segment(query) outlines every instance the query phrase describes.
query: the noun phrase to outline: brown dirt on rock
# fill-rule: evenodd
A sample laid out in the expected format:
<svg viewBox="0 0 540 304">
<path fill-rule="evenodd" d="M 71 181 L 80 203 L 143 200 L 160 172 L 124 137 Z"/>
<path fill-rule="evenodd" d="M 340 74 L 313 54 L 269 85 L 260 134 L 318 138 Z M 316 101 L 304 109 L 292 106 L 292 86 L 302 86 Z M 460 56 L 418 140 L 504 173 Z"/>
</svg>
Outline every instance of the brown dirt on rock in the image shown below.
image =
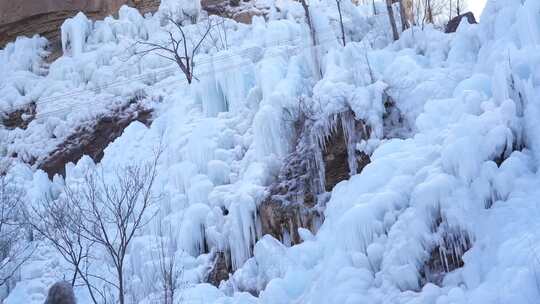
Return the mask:
<svg viewBox="0 0 540 304">
<path fill-rule="evenodd" d="M 99 162 L 103 158 L 105 148 L 123 133 L 124 129 L 133 121 L 138 121 L 148 125 L 151 123 L 151 118 L 152 110 L 139 107 L 132 109 L 129 105 L 119 110 L 101 117 L 92 126 L 82 127 L 78 129 L 59 146 L 44 160 L 39 163 L 38 168 L 46 172 L 51 180 L 57 173 L 65 177 L 65 165 L 71 162 L 75 163 L 85 155 L 90 156 L 95 162 Z"/>
<path fill-rule="evenodd" d="M 441 286 L 441 285 L 446 274 L 464 266 L 463 256 L 473 245 L 473 239 L 467 231 L 458 227 L 450 227 L 441 214 L 438 214 L 433 222 L 432 233 L 438 235 L 439 241 L 430 249 L 428 249 L 430 253 L 428 258 L 420 271 L 420 287 L 428 283 L 432 283 Z"/>
<path fill-rule="evenodd" d="M 217 252 L 214 257 L 214 262 L 206 278 L 206 282 L 207 282 L 219 288 L 220 283 L 229 279 L 229 275 L 232 271 L 232 269 L 230 261 L 230 257 L 227 253 L 223 252 Z"/>
<path fill-rule="evenodd" d="M 69 1 L 57 0 L 51 0 L 47 1 L 41 0 L 19 0 L 15 1 L 7 0 L 0 0 L 0 48 L 4 47 L 8 42 L 13 41 L 19 36 L 32 36 L 36 34 L 40 35 L 48 39 L 51 44 L 51 50 L 53 57 L 57 56 L 60 37 L 60 27 L 65 20 L 74 16 L 80 11 L 84 12 L 91 20 L 99 20 L 111 15 L 116 15 L 120 7 L 125 4 L 137 8 L 143 14 L 156 11 L 161 1 L 159 0 L 111 0 L 103 1 L 93 0 L 89 1 L 73 0 Z"/>
<path fill-rule="evenodd" d="M 17 129 L 15 128 L 26 129 L 29 123 L 35 118 L 36 112 L 36 103 L 32 103 L 27 106 L 18 110 L 8 113 L 2 120 L 2 124 L 6 128 L 10 130 Z"/>
</svg>

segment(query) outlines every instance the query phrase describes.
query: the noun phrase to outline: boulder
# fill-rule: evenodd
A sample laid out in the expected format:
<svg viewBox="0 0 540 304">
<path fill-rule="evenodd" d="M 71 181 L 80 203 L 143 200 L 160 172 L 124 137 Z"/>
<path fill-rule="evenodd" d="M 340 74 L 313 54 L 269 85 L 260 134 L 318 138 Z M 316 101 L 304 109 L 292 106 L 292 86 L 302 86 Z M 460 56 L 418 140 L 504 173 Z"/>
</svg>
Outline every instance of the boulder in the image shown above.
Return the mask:
<svg viewBox="0 0 540 304">
<path fill-rule="evenodd" d="M 476 18 L 472 12 L 467 12 L 467 13 L 459 15 L 460 16 L 455 17 L 449 21 L 446 27 L 445 32 L 446 33 L 452 33 L 456 32 L 461 22 L 465 17 L 469 24 L 477 24 Z"/>
<path fill-rule="evenodd" d="M 71 284 L 65 281 L 61 281 L 52 285 L 49 290 L 48 295 L 44 304 L 76 304 L 76 299 L 74 293 L 73 288 Z"/>
</svg>

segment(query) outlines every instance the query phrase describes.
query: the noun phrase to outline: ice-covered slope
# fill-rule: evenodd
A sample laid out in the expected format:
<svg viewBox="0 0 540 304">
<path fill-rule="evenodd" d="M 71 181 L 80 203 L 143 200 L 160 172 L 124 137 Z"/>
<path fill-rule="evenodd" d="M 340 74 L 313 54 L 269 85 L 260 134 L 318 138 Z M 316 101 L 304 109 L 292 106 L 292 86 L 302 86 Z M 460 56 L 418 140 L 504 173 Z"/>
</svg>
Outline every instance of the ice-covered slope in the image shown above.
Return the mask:
<svg viewBox="0 0 540 304">
<path fill-rule="evenodd" d="M 155 109 L 155 119 L 150 128 L 135 122 L 106 150 L 104 159 L 97 166 L 88 157 L 68 167 L 65 182 L 74 185 L 83 178 L 86 169 L 98 166 L 111 175 L 118 166 L 144 162 L 160 144 L 163 149 L 155 191 L 164 197 L 155 207 L 159 215 L 134 239 L 127 268 L 130 301 L 150 304 L 159 297 L 154 268 L 159 223 L 171 232 L 165 237 L 177 240 L 174 254 L 181 263 L 187 285 L 178 291 L 185 303 L 531 303 L 540 302 L 538 210 L 537 194 L 539 147 L 538 113 L 540 4 L 535 1 L 494 0 L 489 2 L 478 26 L 463 24 L 455 34 L 447 35 L 429 27 L 407 30 L 399 41 L 391 43 L 386 15 L 372 16 L 371 6 L 346 6 L 347 47 L 340 46 L 335 1 L 315 1 L 312 5 L 319 46 L 313 53 L 299 3 L 277 0 L 268 21 L 258 18 L 249 26 L 226 21 L 227 45 L 207 44 L 199 58 L 198 81 L 189 87 L 175 67 L 156 56 L 136 57 L 129 49 L 137 39 L 164 40 L 158 15 L 146 18 L 125 7 L 119 18 L 93 24 L 80 15 L 65 25 L 65 41 L 71 41 L 67 55 L 52 64 L 46 76 L 42 76 L 39 55 L 43 41 L 22 39 L 0 52 L 0 61 L 11 67 L 0 74 L 1 108 L 6 111 L 38 97 L 51 99 L 51 103 L 37 103 L 37 118 L 24 130 L 0 130 L 4 157 L 17 153 L 20 161 L 9 173 L 27 189 L 29 200 L 37 202 L 45 192 L 59 194 L 64 182 L 61 177 L 49 182 L 45 174 L 24 164 L 24 155 L 45 155 L 51 150 L 37 145 L 60 142 L 70 129 L 99 114 L 103 107 L 121 103 L 143 90 Z M 337 185 L 324 205 L 324 222 L 315 234 L 301 229 L 303 243 L 288 248 L 270 236 L 262 236 L 257 210 L 287 155 L 295 147 L 295 122 L 301 111 L 311 112 L 316 123 L 333 125 L 327 118 L 348 109 L 371 129 L 370 138 L 359 141 L 355 147 L 371 155 L 371 162 L 362 172 Z M 25 267 L 5 303 L 41 303 L 48 285 L 70 272 L 60 258 L 46 243 Z M 217 251 L 230 253 L 234 274 L 218 288 L 203 282 Z M 76 90 L 82 107 L 70 109 L 73 97 L 61 97 Z M 97 263 L 93 271 L 102 275 L 110 274 L 106 263 Z M 397 125 L 386 124 L 389 107 L 394 107 Z M 81 303 L 88 303 L 84 288 L 76 289 Z M 313 55 L 318 57 L 322 78 L 313 63 Z M 197 33 L 197 25 L 187 25 L 189 32 Z M 60 106 L 66 114 L 50 114 Z"/>
</svg>

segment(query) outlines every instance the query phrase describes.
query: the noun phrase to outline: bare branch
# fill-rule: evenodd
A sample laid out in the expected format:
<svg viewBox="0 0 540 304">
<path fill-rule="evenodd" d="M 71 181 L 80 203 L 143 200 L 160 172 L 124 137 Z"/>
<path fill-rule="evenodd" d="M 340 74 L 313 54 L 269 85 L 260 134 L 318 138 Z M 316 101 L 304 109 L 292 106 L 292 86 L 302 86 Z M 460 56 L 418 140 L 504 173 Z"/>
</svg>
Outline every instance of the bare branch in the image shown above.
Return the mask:
<svg viewBox="0 0 540 304">
<path fill-rule="evenodd" d="M 143 49 L 134 53 L 143 57 L 148 54 L 155 54 L 158 56 L 167 60 L 175 62 L 176 64 L 185 76 L 188 84 L 192 83 L 193 79 L 197 79 L 194 75 L 194 58 L 199 53 L 204 42 L 212 35 L 211 33 L 213 29 L 218 23 L 214 24 L 209 17 L 204 32 L 198 38 L 194 39 L 193 35 L 189 36 L 182 24 L 168 15 L 165 20 L 172 24 L 176 30 L 177 34 L 170 30 L 166 30 L 168 38 L 167 42 L 160 43 L 144 41 L 139 41 L 135 44 L 138 45 L 143 46 Z M 188 46 L 188 40 L 194 42 L 190 50 Z M 164 52 L 169 55 L 161 54 Z"/>
<path fill-rule="evenodd" d="M 27 235 L 26 222 L 24 217 L 25 211 L 23 201 L 25 193 L 23 188 L 16 185 L 16 183 L 7 176 L 11 165 L 0 163 L 0 287 L 9 282 L 17 273 L 21 266 L 27 262 L 35 251 L 35 247 L 26 236 Z"/>
</svg>

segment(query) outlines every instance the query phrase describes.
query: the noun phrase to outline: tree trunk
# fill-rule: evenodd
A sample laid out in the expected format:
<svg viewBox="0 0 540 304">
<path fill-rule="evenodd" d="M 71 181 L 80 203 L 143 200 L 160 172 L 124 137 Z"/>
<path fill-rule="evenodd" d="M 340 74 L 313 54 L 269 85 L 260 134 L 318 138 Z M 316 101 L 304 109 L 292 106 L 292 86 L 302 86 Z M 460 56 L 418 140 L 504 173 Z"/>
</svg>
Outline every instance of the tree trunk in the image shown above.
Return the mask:
<svg viewBox="0 0 540 304">
<path fill-rule="evenodd" d="M 78 269 L 77 267 L 72 277 L 71 284 L 71 286 L 75 286 L 77 276 L 78 272 L 77 268 Z"/>
<path fill-rule="evenodd" d="M 305 0 L 301 0 L 301 3 L 305 12 L 305 15 L 310 31 L 312 43 L 312 56 L 313 58 L 315 71 L 317 79 L 318 80 L 322 78 L 322 73 L 321 69 L 319 65 L 318 52 L 317 48 L 318 46 L 316 34 L 315 30 L 313 26 L 310 13 L 309 8 Z"/>
<path fill-rule="evenodd" d="M 399 0 L 400 12 L 401 21 L 402 25 L 402 31 L 404 31 L 408 29 L 410 27 L 407 16 L 407 11 L 403 4 L 403 0 Z"/>
<path fill-rule="evenodd" d="M 399 34 L 397 29 L 396 22 L 393 11 L 392 2 L 392 0 L 386 0 L 388 14 L 390 23 L 392 28 L 394 42 L 395 41 L 399 39 Z"/>
<path fill-rule="evenodd" d="M 117 266 L 118 282 L 118 290 L 119 304 L 125 304 L 124 291 L 123 269 L 123 268 L 124 267 L 120 266 L 118 268 Z"/>
<path fill-rule="evenodd" d="M 342 16 L 341 5 L 341 0 L 336 0 L 337 4 L 338 12 L 339 12 L 340 24 L 341 28 L 342 40 L 343 46 L 346 46 L 346 40 L 345 36 L 343 20 Z"/>
<path fill-rule="evenodd" d="M 433 24 L 433 14 L 431 4 L 431 0 L 426 0 L 427 4 L 427 8 L 428 22 L 432 24 Z"/>
</svg>

